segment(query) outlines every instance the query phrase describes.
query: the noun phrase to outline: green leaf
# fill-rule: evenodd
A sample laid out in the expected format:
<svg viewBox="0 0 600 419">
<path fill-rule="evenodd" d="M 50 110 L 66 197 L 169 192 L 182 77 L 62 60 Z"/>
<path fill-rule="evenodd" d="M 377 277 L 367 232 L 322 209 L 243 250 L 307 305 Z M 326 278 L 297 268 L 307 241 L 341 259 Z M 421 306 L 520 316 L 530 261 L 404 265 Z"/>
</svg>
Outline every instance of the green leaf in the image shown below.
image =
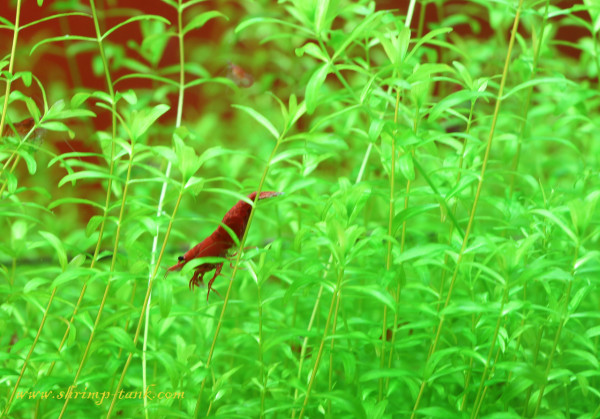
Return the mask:
<svg viewBox="0 0 600 419">
<path fill-rule="evenodd" d="M 553 84 L 557 85 L 554 89 L 564 89 L 568 85 L 573 86 L 577 86 L 577 83 L 574 82 L 563 77 L 542 77 L 524 82 L 513 88 L 509 91 L 503 95 L 502 100 L 505 100 L 517 92 L 526 88 L 538 86 L 544 84 Z"/>
<path fill-rule="evenodd" d="M 398 159 L 398 164 L 401 172 L 406 179 L 412 181 L 415 179 L 415 173 L 413 160 L 411 152 L 404 152 Z"/>
<path fill-rule="evenodd" d="M 29 174 L 33 175 L 34 174 L 35 174 L 37 169 L 37 165 L 36 161 L 33 156 L 25 150 L 19 150 L 19 155 L 25 160 L 28 170 Z"/>
<path fill-rule="evenodd" d="M 8 29 L 12 31 L 14 28 L 14 24 L 7 19 L 2 16 L 0 16 L 0 23 L 6 26 L 5 29 Z M 0 70 L 2 67 L 3 66 L 0 66 Z M 1 24 L 0 26 L 0 28 L 2 28 Z"/>
<path fill-rule="evenodd" d="M 176 134 L 175 134 L 173 139 L 175 147 L 175 151 L 177 156 L 178 164 L 179 168 L 183 175 L 183 178 L 186 183 L 199 169 L 201 167 L 201 163 L 200 158 L 196 155 L 195 151 L 192 147 L 186 146 L 181 138 Z"/>
<path fill-rule="evenodd" d="M 161 0 L 162 2 L 167 4 L 174 8 L 174 9 L 179 10 L 179 6 L 176 1 L 172 0 Z"/>
<path fill-rule="evenodd" d="M 455 107 L 455 106 L 463 104 L 464 105 L 470 106 L 471 101 L 475 100 L 479 97 L 485 95 L 485 93 L 477 92 L 466 90 L 460 90 L 460 91 L 452 93 L 448 95 L 434 105 L 430 112 L 429 120 L 433 122 L 439 118 L 442 114 L 444 112 Z"/>
<path fill-rule="evenodd" d="M 169 105 L 160 104 L 148 110 L 149 109 L 144 109 L 140 111 L 134 112 L 131 123 L 131 132 L 133 137 L 132 140 L 135 141 L 139 139 L 156 121 L 156 120 L 170 109 Z"/>
<path fill-rule="evenodd" d="M 91 14 L 82 12 L 70 12 L 66 13 L 62 13 L 56 14 L 42 18 L 38 20 L 30 22 L 21 26 L 20 29 L 21 30 L 37 25 L 37 24 L 51 20 L 59 19 L 64 17 L 81 16 L 86 17 L 92 19 L 93 17 Z"/>
<path fill-rule="evenodd" d="M 23 241 L 26 235 L 28 227 L 26 222 L 19 220 L 13 223 L 11 227 L 11 241 L 13 246 L 19 242 Z"/>
<path fill-rule="evenodd" d="M 312 42 L 310 42 L 300 47 L 295 49 L 295 52 L 298 57 L 302 57 L 305 53 L 324 62 L 328 62 L 328 58 L 319 47 L 318 45 Z"/>
<path fill-rule="evenodd" d="M 187 1 L 183 1 L 180 7 L 180 10 L 184 11 L 185 10 L 188 8 L 200 3 L 206 2 L 208 0 L 185 0 Z"/>
<path fill-rule="evenodd" d="M 74 108 L 79 108 L 84 102 L 88 100 L 91 95 L 90 93 L 83 92 L 79 92 L 74 95 L 71 99 L 71 107 Z"/>
<path fill-rule="evenodd" d="M 81 179 L 92 179 L 90 180 L 107 179 L 111 178 L 114 180 L 119 180 L 118 176 L 111 176 L 105 171 L 84 170 L 84 171 L 75 172 L 67 175 L 62 178 L 58 185 L 59 188 L 66 183 L 70 181 L 75 181 Z"/>
<path fill-rule="evenodd" d="M 325 80 L 329 71 L 330 67 L 328 63 L 319 65 L 310 78 L 307 84 L 305 94 L 306 110 L 309 115 L 313 113 L 318 103 L 317 101 L 319 92 L 321 87 Z"/>
<path fill-rule="evenodd" d="M 582 350 L 574 349 L 567 349 L 563 352 L 571 364 L 572 363 L 584 365 L 588 365 L 597 370 L 599 368 L 600 364 L 597 358 L 597 354 Z"/>
<path fill-rule="evenodd" d="M 200 14 L 194 17 L 189 23 L 184 26 L 183 33 L 185 36 L 189 31 L 203 27 L 206 22 L 214 18 L 221 17 L 228 21 L 230 19 L 225 15 L 217 11 L 209 11 Z"/>
<path fill-rule="evenodd" d="M 391 63 L 397 66 L 404 60 L 410 42 L 411 32 L 409 28 L 403 27 L 399 30 L 398 36 L 392 33 L 380 34 L 378 38 L 384 49 Z"/>
<path fill-rule="evenodd" d="M 416 53 L 420 46 L 428 42 L 437 36 L 443 34 L 451 32 L 454 29 L 446 27 L 441 27 L 443 28 L 438 28 L 433 30 L 429 32 L 420 39 L 419 40 L 412 49 L 406 58 L 407 61 Z"/>
<path fill-rule="evenodd" d="M 458 73 L 461 77 L 466 86 L 469 90 L 474 90 L 473 87 L 473 81 L 471 75 L 463 64 L 457 61 L 453 61 L 452 63 L 455 68 L 457 69 Z"/>
<path fill-rule="evenodd" d="M 568 304 L 568 309 L 569 313 L 573 313 L 577 311 L 577 309 L 584 298 L 590 291 L 590 288 L 586 287 L 581 287 L 575 294 L 571 299 Z"/>
<path fill-rule="evenodd" d="M 105 39 L 111 34 L 118 29 L 132 22 L 143 20 L 155 20 L 160 21 L 166 24 L 166 25 L 170 25 L 170 22 L 165 18 L 161 16 L 155 15 L 144 14 L 142 15 L 134 16 L 114 26 L 103 34 L 101 37 L 101 41 Z"/>
<path fill-rule="evenodd" d="M 17 188 L 18 184 L 18 182 L 17 178 L 14 174 L 9 172 L 5 172 L 5 175 L 7 179 L 6 181 L 7 183 L 7 188 L 8 192 L 13 193 L 14 193 Z"/>
<path fill-rule="evenodd" d="M 136 94 L 134 90 L 133 89 L 129 89 L 128 91 L 121 93 L 117 93 L 117 99 L 119 95 L 127 102 L 127 103 L 131 105 L 135 105 L 137 103 L 138 99 Z"/>
<path fill-rule="evenodd" d="M 273 135 L 276 140 L 278 140 L 280 136 L 279 132 L 277 130 L 271 122 L 261 114 L 249 107 L 235 104 L 231 106 L 233 107 L 242 110 L 248 114 L 259 123 L 264 127 Z"/>
<path fill-rule="evenodd" d="M 306 27 L 288 22 L 284 20 L 274 18 L 258 17 L 254 17 L 256 18 L 251 18 L 242 22 L 236 27 L 235 32 L 236 34 L 242 31 L 248 27 L 256 24 L 275 23 L 283 25 L 291 28 L 299 32 L 310 35 L 314 35 L 312 31 Z"/>
<path fill-rule="evenodd" d="M 394 299 L 389 292 L 374 287 L 362 286 L 350 286 L 344 286 L 344 292 L 360 294 L 367 296 L 369 300 L 376 300 L 385 305 L 393 312 L 396 312 L 396 304 Z"/>
<path fill-rule="evenodd" d="M 399 369 L 401 368 L 391 369 L 386 368 L 382 369 L 376 368 L 371 368 L 361 376 L 359 381 L 361 382 L 377 380 L 381 378 L 391 378 L 412 377 L 414 373 L 407 369 Z"/>
<path fill-rule="evenodd" d="M 45 44 L 50 43 L 62 41 L 77 41 L 96 42 L 96 38 L 73 35 L 64 35 L 57 37 L 47 38 L 40 41 L 33 46 L 30 51 L 31 56 L 37 48 Z"/>
<path fill-rule="evenodd" d="M 88 222 L 85 232 L 86 236 L 89 237 L 95 232 L 102 222 L 104 218 L 103 216 L 99 215 L 94 215 L 96 216 L 92 216 Z"/>
<path fill-rule="evenodd" d="M 306 102 L 302 101 L 292 112 L 291 105 L 290 103 L 290 120 L 288 126 L 288 128 L 294 126 L 297 121 L 299 118 L 303 116 L 306 112 Z M 292 96 L 295 100 L 295 95 L 292 95 L 290 99 L 291 100 Z"/>
<path fill-rule="evenodd" d="M 317 2 L 317 6 L 315 10 L 315 31 L 317 35 L 321 36 L 322 31 L 325 29 L 325 23 L 327 19 L 327 14 L 329 6 L 330 0 L 321 0 Z"/>
<path fill-rule="evenodd" d="M 70 322 L 69 325 L 69 333 L 66 345 L 67 348 L 71 348 L 75 342 L 76 341 L 77 333 L 77 327 L 75 323 L 76 322 Z"/>
<path fill-rule="evenodd" d="M 351 32 L 345 39 L 343 43 L 336 50 L 332 57 L 331 61 L 335 62 L 337 58 L 341 55 L 352 42 L 363 34 L 363 32 L 371 32 L 366 30 L 369 26 L 376 23 L 382 16 L 388 12 L 382 10 L 369 15 L 369 16 L 361 21 Z"/>
<path fill-rule="evenodd" d="M 15 74 L 15 79 L 19 77 L 23 80 L 23 84 L 27 87 L 29 87 L 31 86 L 32 78 L 32 73 L 28 71 L 23 71 L 25 72 L 19 72 Z"/>
<path fill-rule="evenodd" d="M 132 74 L 128 74 L 121 77 L 116 80 L 115 84 L 123 80 L 132 79 L 146 79 L 158 81 L 167 85 L 178 87 L 179 85 L 177 81 L 168 78 L 153 74 L 147 74 L 136 73 Z M 108 95 L 104 96 L 104 100 L 110 103 L 110 100 L 106 99 L 110 97 Z M 187 88 L 190 85 L 186 85 Z M 101 91 L 97 93 L 102 93 Z"/>
<path fill-rule="evenodd" d="M 59 287 L 68 283 L 74 280 L 82 281 L 85 277 L 90 275 L 90 271 L 88 268 L 74 267 L 69 266 L 69 269 L 67 269 L 55 278 L 52 283 L 51 288 Z M 76 286 L 80 284 L 74 284 Z"/>
<path fill-rule="evenodd" d="M 60 205 L 67 204 L 72 204 L 81 205 L 79 204 L 89 205 L 98 209 L 102 210 L 104 209 L 104 205 L 91 200 L 80 198 L 62 198 L 52 202 L 48 205 L 48 209 L 50 210 Z"/>
<path fill-rule="evenodd" d="M 85 263 L 86 258 L 85 254 L 79 254 L 72 258 L 72 259 L 69 263 L 70 266 L 73 267 L 79 267 Z"/>
<path fill-rule="evenodd" d="M 419 246 L 412 247 L 405 251 L 397 257 L 396 256 L 395 263 L 401 263 L 406 262 L 410 260 L 423 258 L 424 257 L 433 258 L 437 257 L 442 254 L 450 248 L 447 245 L 432 243 Z"/>
<path fill-rule="evenodd" d="M 107 93 L 102 91 L 95 91 L 92 93 L 92 97 L 96 98 L 104 102 L 109 105 L 112 105 L 112 100 L 111 96 Z"/>
<path fill-rule="evenodd" d="M 192 178 L 191 176 L 185 185 L 184 184 L 184 189 L 192 188 L 191 189 L 191 190 L 194 195 L 198 195 L 203 189 L 206 181 L 204 178 L 199 178 L 192 176 Z"/>
<path fill-rule="evenodd" d="M 30 293 L 40 287 L 40 286 L 45 284 L 49 282 L 50 281 L 46 278 L 34 278 L 27 281 L 27 282 L 23 288 L 23 293 L 25 294 Z"/>
<path fill-rule="evenodd" d="M 136 352 L 136 348 L 130 335 L 121 327 L 115 326 L 107 329 L 106 332 L 112 339 L 107 339 L 108 344 L 116 344 L 116 346 L 125 350 L 129 352 Z"/>
<path fill-rule="evenodd" d="M 435 406 L 430 407 L 423 407 L 418 409 L 416 412 L 425 417 L 432 418 L 444 418 L 455 417 L 454 412 L 448 409 L 441 407 Z"/>
<path fill-rule="evenodd" d="M 576 234 L 568 227 L 564 221 L 550 211 L 543 209 L 536 209 L 531 211 L 532 213 L 540 215 L 549 219 L 561 229 L 568 236 L 572 239 L 575 244 L 579 242 Z"/>
<path fill-rule="evenodd" d="M 62 122 L 58 121 L 46 121 L 48 122 L 43 122 L 40 124 L 40 128 L 42 128 L 46 129 L 50 131 L 67 132 L 70 138 L 74 138 L 75 134 L 67 125 Z"/>
<path fill-rule="evenodd" d="M 37 106 L 37 105 L 33 99 L 27 98 L 25 102 L 27 107 L 28 111 L 33 118 L 36 123 L 39 123 L 41 117 L 40 112 L 40 111 Z"/>
<path fill-rule="evenodd" d="M 68 262 L 65 250 L 63 246 L 61 241 L 53 234 L 49 232 L 42 231 L 38 232 L 50 243 L 55 250 L 61 267 L 63 271 L 66 269 Z"/>
<path fill-rule="evenodd" d="M 218 146 L 214 146 L 216 147 L 211 147 L 205 150 L 200 156 L 200 162 L 202 166 L 205 162 L 206 162 L 216 158 L 217 157 L 222 155 L 226 155 L 231 153 L 231 150 L 223 148 L 224 147 Z"/>
<path fill-rule="evenodd" d="M 161 285 L 159 288 L 158 292 L 160 311 L 162 318 L 167 318 L 171 311 L 173 296 L 173 289 L 172 291 L 173 286 L 171 282 L 167 281 L 160 281 Z"/>
</svg>

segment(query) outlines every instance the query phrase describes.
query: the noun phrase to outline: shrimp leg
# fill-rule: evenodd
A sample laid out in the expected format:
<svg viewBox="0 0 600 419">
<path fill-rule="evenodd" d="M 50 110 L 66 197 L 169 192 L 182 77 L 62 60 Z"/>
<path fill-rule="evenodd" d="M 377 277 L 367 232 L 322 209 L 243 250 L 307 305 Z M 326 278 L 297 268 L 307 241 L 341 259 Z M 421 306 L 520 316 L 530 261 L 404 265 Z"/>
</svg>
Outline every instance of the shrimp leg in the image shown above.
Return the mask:
<svg viewBox="0 0 600 419">
<path fill-rule="evenodd" d="M 194 288 L 194 286 L 199 287 L 201 283 L 202 285 L 203 283 L 203 277 L 206 271 L 202 269 L 198 269 L 194 272 L 193 276 L 189 282 L 189 287 L 192 292 Z"/>
<path fill-rule="evenodd" d="M 223 263 L 221 263 L 216 266 L 216 268 L 215 273 L 213 277 L 208 283 L 207 302 L 208 300 L 212 285 L 215 279 L 220 275 L 223 265 Z M 218 293 L 216 290 L 214 291 Z"/>
</svg>

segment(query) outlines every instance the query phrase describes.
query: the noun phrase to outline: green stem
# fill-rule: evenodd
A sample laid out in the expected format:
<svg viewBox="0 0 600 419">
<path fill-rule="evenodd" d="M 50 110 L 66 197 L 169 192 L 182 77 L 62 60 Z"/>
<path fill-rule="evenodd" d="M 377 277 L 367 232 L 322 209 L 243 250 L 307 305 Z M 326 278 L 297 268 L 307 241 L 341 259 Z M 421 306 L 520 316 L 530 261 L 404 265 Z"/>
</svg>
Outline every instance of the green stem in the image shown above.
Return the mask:
<svg viewBox="0 0 600 419">
<path fill-rule="evenodd" d="M 394 200 L 396 155 L 395 142 L 395 136 L 392 136 L 391 153 L 390 181 L 389 179 L 390 188 L 388 218 L 388 235 L 390 239 L 388 239 L 386 257 L 386 271 L 390 271 L 392 264 L 392 242 L 391 238 L 393 234 L 393 220 L 395 212 L 395 204 Z M 380 359 L 379 368 L 383 369 L 385 361 L 385 357 L 387 330 L 387 305 L 384 304 L 384 310 L 382 322 L 382 333 Z M 400 98 L 400 89 L 397 90 L 394 118 L 394 123 L 397 123 Z M 383 378 L 379 378 L 378 387 L 379 387 L 378 400 L 381 401 L 383 396 L 384 382 Z M 405 223 L 403 223 L 403 236 L 404 238 L 405 227 Z M 404 204 L 408 204 L 406 200 Z"/>
<path fill-rule="evenodd" d="M 314 384 L 315 377 L 319 367 L 320 361 L 322 357 L 324 345 L 328 335 L 328 331 L 332 316 L 334 312 L 334 303 L 338 300 L 338 295 L 341 291 L 341 285 L 344 274 L 344 268 L 338 268 L 338 274 L 336 286 L 332 298 L 324 330 L 323 335 L 309 382 L 303 405 L 298 418 L 302 419 L 307 406 L 313 384 Z M 336 317 L 337 315 L 337 309 L 336 311 Z"/>
<path fill-rule="evenodd" d="M 154 281 L 156 276 L 171 232 L 173 221 L 178 210 L 183 194 L 184 183 L 182 181 L 182 186 L 177 199 L 165 236 L 151 279 L 145 297 L 133 341 L 133 345 L 136 346 L 138 341 L 151 292 Z M 127 359 L 121 375 L 107 414 L 107 418 L 109 418 L 114 408 L 117 398 L 118 393 L 121 388 L 124 378 L 132 359 L 134 353 L 130 352 Z"/>
<path fill-rule="evenodd" d="M 505 62 L 501 81 L 497 97 L 491 126 L 487 142 L 480 175 L 469 219 L 461 247 L 451 281 L 447 297 L 443 308 L 447 307 L 450 301 L 455 283 L 457 278 L 459 269 L 467 247 L 469 237 L 474 223 L 474 219 L 484 180 L 493 138 L 502 100 L 502 96 L 508 73 L 508 68 L 520 18 L 523 0 L 519 0 L 519 3 L 514 21 Z M 426 362 L 429 362 L 437 347 L 443 327 L 445 319 L 445 315 L 442 308 L 442 312 L 437 329 L 436 335 L 432 343 Z M 423 379 L 411 414 L 411 419 L 415 417 L 418 408 L 425 389 L 426 379 Z"/>
<path fill-rule="evenodd" d="M 522 142 L 525 135 L 525 131 L 527 124 L 529 110 L 534 86 L 532 84 L 528 89 L 522 115 L 521 124 L 517 144 L 517 148 L 511 166 L 511 178 L 510 183 L 509 196 L 512 197 L 514 190 L 515 177 L 518 169 L 521 154 Z M 534 79 L 537 72 L 538 63 L 540 51 L 542 47 L 543 38 L 548 16 L 549 0 L 547 0 L 543 19 L 538 36 L 538 44 L 535 49 L 532 67 L 532 71 L 529 78 L 530 81 Z"/>
<path fill-rule="evenodd" d="M 328 386 L 328 390 L 330 394 L 333 389 L 333 359 L 334 345 L 335 339 L 332 337 L 336 335 L 335 334 L 337 325 L 337 320 L 338 312 L 340 304 L 341 296 L 341 292 L 338 292 L 336 300 L 336 304 L 334 312 L 334 316 L 331 333 L 329 334 L 332 336 L 331 341 L 330 350 L 329 369 Z M 328 409 L 329 417 L 333 417 L 331 412 L 332 408 L 331 399 L 330 397 L 328 400 Z"/>
<path fill-rule="evenodd" d="M 39 327 L 36 335 L 28 353 L 22 366 L 21 371 L 9 398 L 2 416 L 7 416 L 9 412 L 11 405 L 18 388 L 33 352 L 38 341 L 45 323 L 49 310 L 54 298 L 56 291 L 57 287 L 54 287 L 51 294 L 45 311 L 44 312 L 41 323 Z"/>
<path fill-rule="evenodd" d="M 21 0 L 17 0 L 15 22 L 13 30 L 13 38 L 9 62 L 8 72 L 11 76 L 13 74 L 14 66 L 14 61 L 16 50 L 18 37 L 20 28 L 19 27 L 21 7 Z M 4 132 L 5 118 L 6 118 L 8 103 L 9 98 L 11 89 L 11 81 L 9 77 L 6 82 L 5 94 L 3 107 L 2 112 L 0 118 L 0 135 Z"/>
<path fill-rule="evenodd" d="M 308 334 L 312 329 L 316 316 L 320 302 L 323 292 L 324 287 L 321 285 L 317 294 L 317 296 L 311 315 L 307 329 L 307 335 L 304 339 L 301 347 L 301 351 L 299 360 L 299 364 L 297 376 L 298 381 L 302 380 L 301 379 L 301 375 L 303 364 L 305 357 L 307 348 L 308 340 Z M 323 274 L 323 278 L 325 278 L 330 269 L 333 259 L 333 255 L 331 255 L 328 262 Z M 294 394 L 294 405 L 298 398 L 298 388 L 296 388 Z M 296 410 L 297 409 L 293 408 L 291 418 L 295 419 Z"/>
<path fill-rule="evenodd" d="M 395 213 L 395 204 L 394 199 L 396 160 L 396 149 L 395 132 L 392 137 L 391 152 L 390 187 L 389 203 L 388 222 L 388 242 L 386 254 L 386 271 L 390 272 L 392 264 L 392 251 L 393 221 Z M 388 306 L 384 305 L 383 309 L 381 346 L 379 367 L 383 370 L 385 363 L 385 356 L 387 336 L 387 314 Z M 416 2 L 416 0 L 411 0 L 408 7 L 405 23 L 405 28 L 410 28 Z M 398 120 L 400 100 L 400 89 L 397 88 L 396 100 L 394 112 L 394 125 L 398 126 Z M 378 401 L 381 401 L 383 397 L 384 383 L 382 376 L 378 381 L 379 392 L 378 393 Z M 401 252 L 403 251 L 405 239 L 406 227 L 406 221 L 403 220 L 401 240 Z M 407 208 L 411 182 L 408 179 L 407 184 L 404 208 Z M 400 284 L 398 284 L 396 293 L 393 293 L 396 305 L 397 306 L 399 302 L 400 292 Z M 394 345 L 395 324 L 394 322 L 394 330 L 391 344 L 391 349 Z M 385 389 L 389 388 L 389 379 L 385 381 Z M 389 363 L 391 363 L 392 356 L 392 348 L 390 351 Z M 402 75 L 398 71 L 397 78 Z M 395 319 L 398 319 L 396 314 Z"/>
<path fill-rule="evenodd" d="M 545 374 L 545 379 L 540 389 L 534 413 L 535 418 L 538 414 L 547 384 L 548 377 L 551 369 L 553 360 L 561 333 L 567 318 L 568 311 L 568 307 L 574 279 L 572 278 L 568 283 L 566 289 L 564 303 L 562 309 L 562 313 L 548 359 Z M 571 275 L 575 276 L 575 268 L 579 253 L 579 243 L 577 243 L 572 263 Z"/>
<path fill-rule="evenodd" d="M 468 136 L 471 127 L 475 103 L 475 101 L 472 101 L 465 131 L 465 137 L 459 158 L 458 171 L 455 183 L 457 187 L 461 180 L 464 161 L 468 140 Z M 470 357 L 469 366 L 465 380 L 465 387 L 464 394 L 459 411 L 463 411 L 466 403 L 473 365 L 473 357 Z M 441 301 L 444 290 L 446 274 L 446 269 L 442 269 L 439 289 L 438 294 L 440 298 L 437 305 L 436 310 L 439 314 Z M 453 222 L 449 224 L 448 243 L 451 244 L 455 225 Z M 458 199 L 456 198 L 451 210 L 451 214 L 455 217 L 458 204 Z M 448 266 L 449 258 L 449 254 L 446 252 L 443 264 L 444 267 Z M 475 329 L 474 315 L 472 317 L 472 333 Z"/>
<path fill-rule="evenodd" d="M 263 315 L 261 293 L 261 284 L 257 280 L 257 289 L 258 311 L 258 350 L 260 370 L 259 382 L 261 383 L 261 396 L 260 413 L 259 417 L 262 418 L 264 417 L 264 405 L 266 393 L 267 377 L 266 379 L 264 370 L 263 347 Z"/>
<path fill-rule="evenodd" d="M 17 165 L 20 160 L 21 155 L 17 155 L 17 156 L 12 166 L 9 171 L 9 174 L 12 174 L 14 171 Z M 8 177 L 3 183 L 1 188 L 0 189 L 0 198 L 7 186 L 8 181 Z M 5 166 L 5 168 L 8 164 L 10 160 L 10 157 Z M 4 173 L 4 168 L 2 172 Z"/>
<path fill-rule="evenodd" d="M 501 324 L 502 323 L 504 307 L 508 299 L 509 290 L 508 277 L 506 281 L 502 300 L 499 312 L 490 347 L 482 375 L 477 395 L 475 400 L 474 407 L 471 417 L 473 419 L 477 418 L 483 402 L 485 390 L 488 387 L 485 384 L 488 374 L 488 369 L 490 368 L 492 355 L 494 350 Z"/>
<path fill-rule="evenodd" d="M 182 22 L 182 15 L 181 0 L 179 0 L 179 6 L 177 10 L 178 17 L 177 24 L 180 62 L 179 75 L 179 88 L 177 112 L 176 124 L 176 128 L 181 126 L 184 101 L 185 81 L 185 71 L 184 38 Z M 152 296 L 151 292 L 148 297 L 145 319 L 142 349 L 142 376 L 143 388 L 147 389 L 147 352 L 148 336 L 150 324 L 150 307 Z M 171 161 L 168 161 L 165 173 L 165 179 L 162 185 L 156 215 L 158 220 L 161 215 L 168 184 L 167 181 L 170 177 L 172 166 Z M 153 238 L 151 254 L 151 262 L 150 266 L 155 266 L 156 251 L 158 244 L 159 227 L 157 224 L 156 233 Z M 149 419 L 148 404 L 148 400 L 144 396 L 144 412 L 146 419 Z M 149 276 L 148 281 L 148 288 L 150 288 L 153 276 Z"/>
<path fill-rule="evenodd" d="M 461 151 L 459 160 L 457 177 L 454 185 L 458 186 L 461 180 L 464 161 L 468 140 L 467 139 L 471 127 L 475 103 L 476 102 L 472 100 L 469 115 L 465 131 L 465 137 Z M 438 294 L 440 298 L 437 305 L 436 311 L 439 313 L 441 300 L 444 290 L 446 274 L 446 269 L 442 269 L 441 274 L 440 285 Z M 452 237 L 456 223 L 450 223 L 448 237 L 448 243 L 452 244 Z M 456 198 L 451 210 L 450 213 L 455 217 L 458 204 L 458 199 Z M 443 265 L 444 267 L 448 266 L 449 258 L 449 254 L 446 252 Z"/>
<path fill-rule="evenodd" d="M 470 359 L 466 377 L 465 376 L 464 393 L 459 411 L 463 412 L 465 407 L 468 394 L 471 376 L 472 374 L 474 357 L 471 356 Z M 475 318 L 475 314 L 471 314 L 471 333 L 475 334 L 475 329 L 476 323 Z"/>
<path fill-rule="evenodd" d="M 230 296 L 233 283 L 238 270 L 245 243 L 254 215 L 257 203 L 256 199 L 250 213 L 246 228 L 240 243 L 235 260 L 231 277 L 217 325 L 213 338 L 205 367 L 208 370 L 211 364 L 212 359 L 218 336 L 223 323 L 224 315 Z M 260 196 L 267 175 L 272 161 L 283 139 L 280 135 L 267 161 L 267 164 L 263 172 L 256 193 L 256 197 Z M 206 381 L 206 375 L 201 384 L 195 408 L 194 417 L 198 417 L 201 405 L 202 396 Z M 210 406 L 207 415 L 210 411 Z"/>
<path fill-rule="evenodd" d="M 111 285 L 112 277 L 116 264 L 118 250 L 121 230 L 123 222 L 128 189 L 131 177 L 131 172 L 133 165 L 134 155 L 134 142 L 131 145 L 131 151 L 123 194 L 117 225 L 108 280 L 92 330 L 86 347 L 75 376 L 73 380 L 73 386 L 77 386 L 77 381 L 82 370 L 88 355 L 104 309 Z M 59 417 L 60 419 L 66 411 L 70 398 L 66 398 Z"/>
<path fill-rule="evenodd" d="M 91 261 L 90 269 L 93 268 L 98 256 L 102 239 L 109 207 L 112 184 L 112 176 L 114 172 L 114 166 L 116 127 L 116 108 L 114 93 L 107 62 L 105 58 L 99 27 L 97 23 L 97 17 L 94 2 L 90 0 L 91 7 L 93 13 L 96 32 L 100 53 L 102 57 L 105 68 L 105 73 L 109 92 L 112 104 L 112 147 L 110 163 L 109 174 L 103 219 L 100 226 L 100 231 L 94 254 Z M 84 283 L 81 292 L 66 329 L 57 351 L 60 353 L 67 339 L 70 329 L 84 296 L 88 283 Z M 16 391 L 26 368 L 29 359 L 37 343 L 37 339 L 35 339 L 26 358 L 21 372 L 14 389 Z M 53 361 L 47 373 L 48 377 L 52 372 L 56 361 Z M 45 323 L 45 316 L 41 323 L 38 332 L 38 336 L 41 332 Z M 49 309 L 53 299 L 51 298 L 48 305 Z M 52 293 L 52 298 L 56 290 L 55 288 Z M 10 407 L 10 402 L 6 407 Z M 19 5 L 21 0 L 18 0 Z"/>
</svg>

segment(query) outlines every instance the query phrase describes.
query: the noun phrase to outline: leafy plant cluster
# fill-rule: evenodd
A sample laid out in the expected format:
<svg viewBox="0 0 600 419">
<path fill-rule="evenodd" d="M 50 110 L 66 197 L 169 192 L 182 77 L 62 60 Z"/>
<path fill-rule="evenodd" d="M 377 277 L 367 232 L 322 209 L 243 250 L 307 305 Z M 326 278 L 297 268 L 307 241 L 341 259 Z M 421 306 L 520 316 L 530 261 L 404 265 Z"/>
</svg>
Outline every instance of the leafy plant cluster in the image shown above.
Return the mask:
<svg viewBox="0 0 600 419">
<path fill-rule="evenodd" d="M 400 2 L 402 9 L 384 10 L 371 0 L 297 0 L 227 3 L 196 0 L 162 0 L 157 14 L 93 0 L 37 2 L 45 17 L 28 21 L 28 6 L 17 0 L 0 15 L 3 44 L 0 78 L 3 82 L 0 154 L 0 410 L 3 417 L 109 417 L 403 417 L 597 417 L 600 413 L 599 322 L 599 170 L 598 111 L 600 10 L 591 0 L 562 9 L 548 1 L 506 0 L 463 4 L 441 1 Z M 254 205 L 246 234 L 227 260 L 198 260 L 165 277 L 165 269 L 214 230 L 227 210 L 252 191 L 281 191 L 284 195 Z M 204 263 L 226 262 L 209 300 L 187 288 L 194 267 Z M 54 78 L 30 65 L 55 54 L 64 59 L 70 81 Z M 588 34 L 577 42 L 561 40 L 559 31 L 576 25 Z M 50 35 L 39 27 L 59 21 L 63 33 Z M 483 23 L 494 33 L 491 37 L 477 36 Z M 103 83 L 90 88 L 90 73 Z M 424 19 L 434 9 L 438 20 Z M 247 71 L 243 84 L 235 78 Z"/>
</svg>

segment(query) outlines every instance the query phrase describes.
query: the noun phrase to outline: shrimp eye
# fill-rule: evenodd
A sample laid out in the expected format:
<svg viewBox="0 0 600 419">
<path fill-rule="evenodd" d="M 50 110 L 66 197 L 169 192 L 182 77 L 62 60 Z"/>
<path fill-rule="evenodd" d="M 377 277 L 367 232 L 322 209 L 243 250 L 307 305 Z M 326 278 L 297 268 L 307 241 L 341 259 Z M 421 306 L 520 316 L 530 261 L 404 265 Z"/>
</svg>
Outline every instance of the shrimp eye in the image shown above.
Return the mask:
<svg viewBox="0 0 600 419">
<path fill-rule="evenodd" d="M 179 256 L 178 259 L 179 262 L 181 262 L 185 260 L 184 256 Z"/>
</svg>

